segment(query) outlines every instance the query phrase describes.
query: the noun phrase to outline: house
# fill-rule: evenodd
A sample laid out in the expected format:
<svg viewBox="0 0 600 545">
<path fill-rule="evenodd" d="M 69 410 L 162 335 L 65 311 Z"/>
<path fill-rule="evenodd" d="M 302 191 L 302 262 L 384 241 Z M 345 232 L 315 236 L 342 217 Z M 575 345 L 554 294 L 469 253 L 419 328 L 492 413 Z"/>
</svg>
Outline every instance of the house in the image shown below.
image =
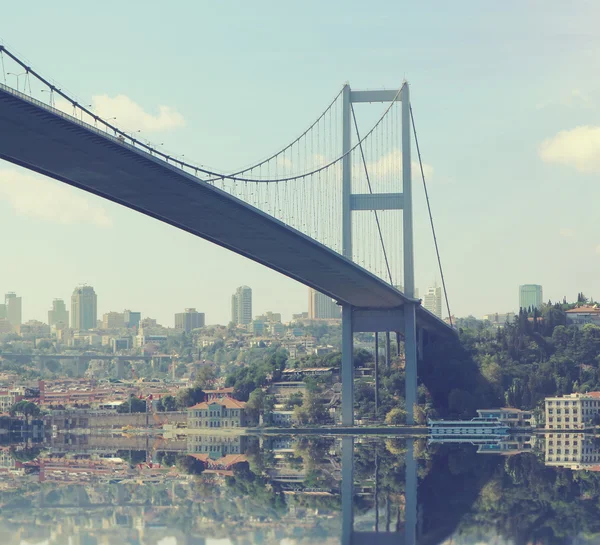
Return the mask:
<svg viewBox="0 0 600 545">
<path fill-rule="evenodd" d="M 250 420 L 245 402 L 238 401 L 229 397 L 225 397 L 220 399 L 215 399 L 200 403 L 188 408 L 188 429 L 227 428 L 238 428 L 248 426 Z"/>
<path fill-rule="evenodd" d="M 587 324 L 591 324 L 600 326 L 600 307 L 597 305 L 588 305 L 568 310 L 564 313 L 566 314 L 567 325 L 575 325 L 580 328 Z"/>
<path fill-rule="evenodd" d="M 481 409 L 477 411 L 479 417 L 490 418 L 498 418 L 502 424 L 507 425 L 512 428 L 518 428 L 533 427 L 535 423 L 532 411 L 525 411 L 514 408 L 500 408 L 496 409 Z"/>
<path fill-rule="evenodd" d="M 294 417 L 294 411 L 275 410 L 270 413 L 270 422 L 273 426 L 286 427 L 290 427 L 294 424 L 297 423 Z"/>
<path fill-rule="evenodd" d="M 208 390 L 204 390 L 204 394 L 208 397 L 207 401 L 211 401 L 215 399 L 221 399 L 226 397 L 230 397 L 234 392 L 234 387 L 224 387 L 222 388 Z"/>
</svg>

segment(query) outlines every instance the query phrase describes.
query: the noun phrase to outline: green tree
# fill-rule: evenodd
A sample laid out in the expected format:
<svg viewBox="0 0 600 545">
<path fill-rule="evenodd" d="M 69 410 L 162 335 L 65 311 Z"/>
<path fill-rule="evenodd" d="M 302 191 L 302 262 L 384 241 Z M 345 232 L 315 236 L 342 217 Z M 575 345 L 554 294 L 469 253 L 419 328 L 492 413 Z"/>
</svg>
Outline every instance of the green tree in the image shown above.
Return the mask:
<svg viewBox="0 0 600 545">
<path fill-rule="evenodd" d="M 30 417 L 35 418 L 39 416 L 41 412 L 39 407 L 33 403 L 26 400 L 21 400 L 13 405 L 9 410 L 9 415 L 14 416 L 19 413 L 24 416 L 28 423 Z"/>
<path fill-rule="evenodd" d="M 179 410 L 184 410 L 204 400 L 204 391 L 199 387 L 195 386 L 195 387 L 184 389 L 178 391 L 175 397 L 177 408 Z"/>
<path fill-rule="evenodd" d="M 400 425 L 406 423 L 406 412 L 403 408 L 399 407 L 394 407 L 386 414 L 385 419 L 385 423 L 389 425 Z"/>
<path fill-rule="evenodd" d="M 139 398 L 132 394 L 131 394 L 128 401 L 123 403 L 117 407 L 116 411 L 121 414 L 130 413 L 142 413 L 146 412 L 147 408 L 147 404 L 145 400 Z"/>
<path fill-rule="evenodd" d="M 198 370 L 195 375 L 195 386 L 203 390 L 210 389 L 212 388 L 217 377 L 216 371 L 212 365 L 205 364 L 201 366 Z"/>
<path fill-rule="evenodd" d="M 157 410 L 162 412 L 165 411 L 174 411 L 178 410 L 176 398 L 171 395 L 166 395 L 159 400 L 157 404 Z"/>
</svg>

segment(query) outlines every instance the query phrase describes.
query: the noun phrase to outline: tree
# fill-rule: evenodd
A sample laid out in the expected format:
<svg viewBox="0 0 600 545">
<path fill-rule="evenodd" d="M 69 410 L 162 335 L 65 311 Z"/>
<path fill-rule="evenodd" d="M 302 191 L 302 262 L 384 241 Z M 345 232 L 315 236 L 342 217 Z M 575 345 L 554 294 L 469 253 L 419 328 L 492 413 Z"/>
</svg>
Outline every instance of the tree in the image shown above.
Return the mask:
<svg viewBox="0 0 600 545">
<path fill-rule="evenodd" d="M 21 400 L 13 405 L 9 410 L 9 413 L 12 417 L 16 414 L 20 414 L 24 416 L 28 423 L 30 416 L 34 418 L 39 416 L 41 412 L 38 406 L 26 400 Z"/>
<path fill-rule="evenodd" d="M 184 410 L 204 400 L 204 391 L 199 387 L 193 387 L 191 388 L 183 389 L 178 392 L 175 397 L 177 408 L 180 410 Z"/>
<path fill-rule="evenodd" d="M 385 423 L 389 425 L 400 425 L 406 423 L 406 411 L 400 407 L 394 407 L 386 414 L 385 419 Z"/>
<path fill-rule="evenodd" d="M 183 455 L 178 457 L 175 464 L 178 469 L 183 473 L 190 475 L 200 475 L 204 471 L 205 467 L 203 462 L 191 456 Z"/>
<path fill-rule="evenodd" d="M 168 395 L 163 397 L 158 401 L 157 406 L 157 410 L 162 412 L 163 411 L 177 411 L 177 404 L 176 399 L 173 395 Z"/>
<path fill-rule="evenodd" d="M 275 403 L 273 396 L 269 396 L 262 388 L 256 388 L 250 395 L 246 407 L 253 415 L 254 419 L 258 420 L 258 416 L 262 413 L 266 421 L 268 421 Z"/>
<path fill-rule="evenodd" d="M 213 366 L 204 364 L 200 367 L 196 373 L 195 378 L 195 386 L 200 388 L 204 390 L 212 388 L 217 377 L 216 372 Z"/>
<path fill-rule="evenodd" d="M 131 394 L 128 401 L 123 403 L 117 407 L 116 411 L 121 414 L 132 413 L 142 413 L 146 412 L 147 408 L 146 401 L 138 398 L 132 394 Z"/>
</svg>

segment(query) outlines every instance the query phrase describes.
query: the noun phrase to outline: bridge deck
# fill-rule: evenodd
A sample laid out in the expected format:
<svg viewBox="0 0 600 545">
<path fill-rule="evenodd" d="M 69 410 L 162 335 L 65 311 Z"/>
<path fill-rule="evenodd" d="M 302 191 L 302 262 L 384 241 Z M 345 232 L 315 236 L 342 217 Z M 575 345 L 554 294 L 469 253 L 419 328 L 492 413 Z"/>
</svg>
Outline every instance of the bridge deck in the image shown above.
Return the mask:
<svg viewBox="0 0 600 545">
<path fill-rule="evenodd" d="M 371 273 L 323 245 L 242 201 L 147 153 L 122 142 L 76 119 L 0 84 L 0 158 L 100 196 L 179 228 L 251 259 L 332 297 L 341 303 L 347 303 L 359 308 L 388 309 L 401 307 L 408 299 L 402 293 Z M 421 326 L 431 330 L 448 331 L 446 324 L 419 306 L 416 319 Z"/>
</svg>

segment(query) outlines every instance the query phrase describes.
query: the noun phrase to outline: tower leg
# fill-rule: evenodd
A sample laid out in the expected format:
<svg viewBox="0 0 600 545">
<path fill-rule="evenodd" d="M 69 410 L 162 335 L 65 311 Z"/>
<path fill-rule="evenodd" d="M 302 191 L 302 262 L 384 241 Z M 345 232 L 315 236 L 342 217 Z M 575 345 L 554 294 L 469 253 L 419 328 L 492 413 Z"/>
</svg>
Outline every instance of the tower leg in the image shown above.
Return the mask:
<svg viewBox="0 0 600 545">
<path fill-rule="evenodd" d="M 351 545 L 352 541 L 353 527 L 353 489 L 354 479 L 353 456 L 353 444 L 354 438 L 350 436 L 342 437 L 342 484 L 341 488 L 342 496 L 342 545 Z"/>
<path fill-rule="evenodd" d="M 391 367 L 391 339 L 390 332 L 386 330 L 386 364 L 388 369 L 392 368 Z"/>
<path fill-rule="evenodd" d="M 342 307 L 342 368 L 341 372 L 342 382 L 342 424 L 346 426 L 353 426 L 354 422 L 354 377 L 353 354 L 353 339 L 352 306 L 345 304 Z"/>
<path fill-rule="evenodd" d="M 379 411 L 379 343 L 378 332 L 375 332 L 375 392 L 375 413 L 377 418 Z"/>
<path fill-rule="evenodd" d="M 414 408 L 417 402 L 417 344 L 415 304 L 406 303 L 404 306 L 405 318 L 405 389 L 406 421 L 408 425 L 414 425 Z"/>
<path fill-rule="evenodd" d="M 414 454 L 414 439 L 407 439 L 407 449 L 405 457 L 405 536 L 404 543 L 408 545 L 411 544 L 416 544 L 417 516 L 417 465 Z"/>
</svg>

